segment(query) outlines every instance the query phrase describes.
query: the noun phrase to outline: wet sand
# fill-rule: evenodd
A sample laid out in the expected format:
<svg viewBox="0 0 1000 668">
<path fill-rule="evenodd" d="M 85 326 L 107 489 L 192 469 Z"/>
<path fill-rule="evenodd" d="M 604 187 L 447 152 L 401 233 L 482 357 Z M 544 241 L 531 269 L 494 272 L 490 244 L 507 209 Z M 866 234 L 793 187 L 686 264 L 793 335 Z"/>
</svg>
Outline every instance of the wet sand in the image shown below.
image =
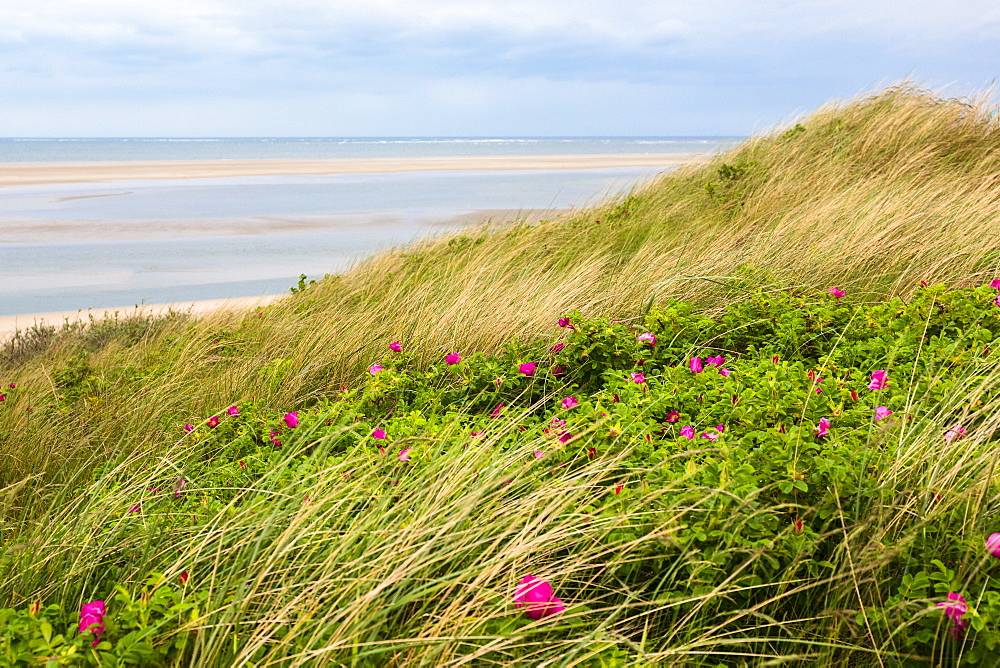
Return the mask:
<svg viewBox="0 0 1000 668">
<path fill-rule="evenodd" d="M 518 170 L 569 170 L 629 167 L 676 167 L 708 156 L 700 153 L 669 153 L 665 154 L 644 154 L 501 156 L 305 160 L 270 159 L 250 160 L 210 160 L 122 162 L 38 163 L 0 163 L 0 186 L 35 185 L 65 183 L 83 183 L 143 179 L 190 179 L 255 176 L 396 173 L 413 171 Z"/>
</svg>

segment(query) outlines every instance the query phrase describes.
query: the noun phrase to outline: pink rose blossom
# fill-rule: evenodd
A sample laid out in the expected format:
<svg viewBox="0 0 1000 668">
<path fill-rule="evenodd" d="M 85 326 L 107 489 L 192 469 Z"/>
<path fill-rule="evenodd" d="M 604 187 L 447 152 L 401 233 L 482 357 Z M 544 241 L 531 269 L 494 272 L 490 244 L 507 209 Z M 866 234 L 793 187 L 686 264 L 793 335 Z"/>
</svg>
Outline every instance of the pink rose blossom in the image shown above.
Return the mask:
<svg viewBox="0 0 1000 668">
<path fill-rule="evenodd" d="M 959 426 L 955 426 L 945 432 L 944 437 L 945 441 L 949 443 L 964 438 L 968 433 L 966 428 Z"/>
<path fill-rule="evenodd" d="M 533 361 L 528 363 L 524 363 L 519 365 L 519 373 L 523 374 L 524 376 L 528 377 L 532 376 L 535 370 L 537 365 Z"/>
<path fill-rule="evenodd" d="M 227 410 L 227 414 L 231 416 L 237 416 L 239 415 L 239 411 L 237 406 L 235 405 L 231 405 Z"/>
<path fill-rule="evenodd" d="M 565 348 L 565 344 L 561 342 L 553 345 L 549 348 L 549 353 L 554 354 L 558 353 Z"/>
<path fill-rule="evenodd" d="M 195 427 L 192 425 L 188 423 L 183 426 L 184 431 L 189 433 L 193 431 L 194 431 Z"/>
<path fill-rule="evenodd" d="M 871 381 L 868 386 L 870 390 L 881 390 L 888 387 L 887 370 L 877 370 L 871 373 Z"/>
<path fill-rule="evenodd" d="M 375 375 L 382 371 L 384 367 L 376 363 L 371 365 L 368 369 L 368 373 L 374 376 Z"/>
<path fill-rule="evenodd" d="M 721 356 L 710 356 L 705 358 L 705 364 L 718 367 L 724 364 L 726 360 L 726 357 L 719 355 Z"/>
<path fill-rule="evenodd" d="M 990 284 L 990 287 L 996 289 L 1000 290 L 1000 278 L 996 278 L 998 279 L 994 279 Z M 13 385 L 10 386 L 13 387 Z"/>
<path fill-rule="evenodd" d="M 703 370 L 702 358 L 698 357 L 692 357 L 689 361 L 689 366 L 690 370 L 694 373 L 701 373 Z"/>
<path fill-rule="evenodd" d="M 565 430 L 559 437 L 559 441 L 563 443 L 567 442 L 573 438 L 573 434 Z"/>
<path fill-rule="evenodd" d="M 715 433 L 703 432 L 700 437 L 704 439 L 708 439 L 714 441 L 719 438 L 719 434 Z"/>
<path fill-rule="evenodd" d="M 829 434 L 830 420 L 827 418 L 820 418 L 819 425 L 815 428 L 815 432 L 816 436 L 821 438 L 826 436 Z"/>
<path fill-rule="evenodd" d="M 1000 295 L 998 295 L 998 296 L 994 301 L 993 303 L 997 306 L 1000 307 Z"/>
<path fill-rule="evenodd" d="M 389 344 L 389 349 L 394 352 L 402 352 L 402 347 L 400 341 L 394 341 Z"/>
<path fill-rule="evenodd" d="M 571 322 L 569 317 L 558 318 L 558 325 L 561 327 L 573 329 L 574 328 Z"/>
<path fill-rule="evenodd" d="M 719 374 L 725 377 L 729 377 L 730 376 L 732 372 L 727 368 L 720 368 L 718 371 Z"/>
<path fill-rule="evenodd" d="M 461 360 L 461 355 L 457 352 L 453 352 L 445 356 L 445 363 L 450 366 L 458 364 Z"/>
<path fill-rule="evenodd" d="M 551 585 L 547 582 L 529 575 L 524 576 L 514 595 L 514 605 L 519 608 L 526 607 L 526 615 L 533 620 L 537 620 L 547 616 L 558 614 L 565 610 L 565 606 L 559 598 L 555 597 Z"/>
<path fill-rule="evenodd" d="M 546 454 L 542 451 L 538 450 L 534 450 L 533 453 L 535 458 L 537 459 L 544 458 Z"/>
<path fill-rule="evenodd" d="M 373 439 L 383 440 L 387 438 L 386 432 L 382 428 L 378 427 L 374 429 L 371 435 Z"/>
<path fill-rule="evenodd" d="M 410 461 L 410 456 L 408 453 L 412 446 L 407 446 L 400 451 L 397 458 L 400 462 L 406 462 Z"/>
<path fill-rule="evenodd" d="M 490 419 L 494 419 L 498 417 L 501 411 L 505 405 L 505 403 L 500 403 L 490 412 Z"/>
<path fill-rule="evenodd" d="M 947 601 L 938 603 L 935 607 L 943 607 L 945 616 L 951 619 L 954 625 L 951 631 L 953 637 L 958 638 L 963 633 L 967 623 L 963 618 L 967 611 L 967 602 L 961 595 L 955 592 L 947 593 Z"/>
<path fill-rule="evenodd" d="M 96 647 L 99 643 L 98 634 L 104 631 L 105 627 L 103 622 L 106 612 L 105 602 L 101 600 L 96 600 L 81 606 L 80 613 L 80 619 L 77 630 L 81 633 L 89 631 L 93 633 L 95 637 L 91 646 Z"/>
<path fill-rule="evenodd" d="M 576 398 L 571 396 L 567 396 L 562 399 L 561 404 L 562 409 L 571 409 L 578 406 L 579 402 Z"/>
<path fill-rule="evenodd" d="M 642 384 L 646 382 L 643 372 L 631 372 L 631 381 L 637 384 Z"/>
<path fill-rule="evenodd" d="M 828 290 L 827 292 L 838 300 L 843 298 L 847 294 L 837 286 Z"/>
<path fill-rule="evenodd" d="M 880 406 L 875 409 L 875 420 L 882 420 L 889 417 L 894 412 L 885 406 Z"/>
<path fill-rule="evenodd" d="M 638 341 L 647 344 L 650 348 L 655 347 L 657 340 L 654 334 L 647 332 L 639 335 L 637 338 Z"/>
<path fill-rule="evenodd" d="M 298 411 L 294 412 L 286 413 L 283 418 L 284 422 L 288 428 L 295 428 L 299 425 Z"/>
<path fill-rule="evenodd" d="M 988 552 L 993 556 L 1000 559 L 1000 533 L 994 533 L 988 537 L 985 544 Z"/>
<path fill-rule="evenodd" d="M 213 428 L 219 425 L 219 416 L 212 416 L 207 420 L 206 424 L 209 428 Z"/>
<path fill-rule="evenodd" d="M 563 427 L 566 425 L 566 421 L 558 418 L 557 417 L 553 417 L 550 423 L 553 428 Z"/>
<path fill-rule="evenodd" d="M 673 410 L 668 413 L 666 417 L 666 421 L 670 423 L 675 423 L 679 419 L 680 415 L 677 410 Z"/>
<path fill-rule="evenodd" d="M 685 425 L 680 430 L 679 436 L 684 438 L 693 439 L 695 432 L 694 427 L 690 425 Z"/>
</svg>

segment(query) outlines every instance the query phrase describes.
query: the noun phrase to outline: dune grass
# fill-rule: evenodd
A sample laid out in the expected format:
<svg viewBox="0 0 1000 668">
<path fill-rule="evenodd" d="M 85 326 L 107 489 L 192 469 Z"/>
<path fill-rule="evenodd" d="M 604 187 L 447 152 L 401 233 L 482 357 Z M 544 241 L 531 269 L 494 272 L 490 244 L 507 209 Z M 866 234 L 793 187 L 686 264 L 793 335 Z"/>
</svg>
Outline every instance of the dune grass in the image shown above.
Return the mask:
<svg viewBox="0 0 1000 668">
<path fill-rule="evenodd" d="M 814 661 L 885 666 L 903 643 L 865 614 L 865 605 L 910 606 L 879 586 L 914 542 L 929 554 L 937 544 L 970 582 L 987 561 L 977 551 L 987 512 L 997 511 L 993 434 L 1000 425 L 999 371 L 972 372 L 928 405 L 914 370 L 906 410 L 929 415 L 893 433 L 893 456 L 873 474 L 890 494 L 861 500 L 822 526 L 835 545 L 821 574 L 809 570 L 810 557 L 784 565 L 771 582 L 753 583 L 742 576 L 767 563 L 767 551 L 727 543 L 761 518 L 756 513 L 735 513 L 717 527 L 722 545 L 741 554 L 731 576 L 693 594 L 679 565 L 709 557 L 672 544 L 679 526 L 731 493 L 726 486 L 693 486 L 683 477 L 633 489 L 611 512 L 592 515 L 640 440 L 539 484 L 520 463 L 546 440 L 517 434 L 532 412 L 506 417 L 487 443 L 507 448 L 463 448 L 467 424 L 454 416 L 433 427 L 433 443 L 450 455 L 428 459 L 420 474 L 404 477 L 394 456 L 374 463 L 364 452 L 331 450 L 338 438 L 359 438 L 354 415 L 339 414 L 330 399 L 360 387 L 390 340 L 402 341 L 416 370 L 429 368 L 451 351 L 488 356 L 554 342 L 558 317 L 618 319 L 630 324 L 677 298 L 714 317 L 753 294 L 841 287 L 857 302 L 911 299 L 922 281 L 958 288 L 982 285 L 1000 274 L 1000 127 L 988 101 L 949 99 L 903 84 L 848 103 L 832 104 L 785 128 L 756 137 L 722 155 L 663 176 L 621 199 L 559 219 L 483 227 L 379 255 L 254 313 L 109 321 L 82 329 L 31 332 L 7 344 L 0 355 L 1 381 L 15 384 L 0 407 L 0 605 L 23 607 L 36 599 L 75 606 L 117 582 L 136 595 L 151 571 L 174 583 L 182 571 L 211 583 L 187 617 L 191 636 L 175 660 L 212 665 L 669 665 Z M 233 405 L 264 423 L 268 414 L 310 409 L 319 419 L 250 475 L 234 470 L 179 429 Z M 158 488 L 182 471 L 197 470 L 203 503 L 204 522 L 160 521 L 136 531 L 135 490 Z M 524 623 L 510 614 L 510 594 L 523 572 L 559 582 L 575 603 L 555 622 Z M 637 586 L 627 565 L 647 560 L 651 543 L 675 551 L 654 579 Z M 979 426 L 966 439 L 942 445 L 939 436 L 957 416 Z M 943 644 L 935 649 L 939 661 L 954 661 L 961 651 Z M 386 489 L 382 479 L 399 473 L 398 486 Z"/>
</svg>

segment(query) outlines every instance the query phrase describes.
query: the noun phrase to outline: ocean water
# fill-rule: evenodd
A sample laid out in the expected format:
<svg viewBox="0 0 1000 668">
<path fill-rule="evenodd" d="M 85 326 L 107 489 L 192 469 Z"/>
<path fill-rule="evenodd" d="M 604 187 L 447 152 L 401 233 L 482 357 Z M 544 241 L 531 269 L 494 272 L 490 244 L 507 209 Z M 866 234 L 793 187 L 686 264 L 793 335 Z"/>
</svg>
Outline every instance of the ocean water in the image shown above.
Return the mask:
<svg viewBox="0 0 1000 668">
<path fill-rule="evenodd" d="M 286 293 L 302 273 L 315 277 L 343 271 L 365 256 L 508 210 L 537 221 L 541 211 L 585 206 L 637 186 L 663 170 L 644 168 L 530 171 L 439 171 L 369 174 L 310 175 L 114 181 L 99 183 L 0 187 L 0 316 Z M 533 139 L 443 139 L 420 139 L 0 140 L 0 162 L 37 162 L 267 158 L 338 158 L 553 154 L 707 152 L 733 142 L 726 138 Z"/>
<path fill-rule="evenodd" d="M 478 137 L 441 137 L 419 138 L 390 137 L 352 138 L 264 138 L 0 138 L 0 162 L 127 161 L 158 160 L 247 159 L 327 159 L 409 157 L 558 155 L 640 153 L 682 153 L 711 151 L 735 144 L 740 137 Z"/>
</svg>

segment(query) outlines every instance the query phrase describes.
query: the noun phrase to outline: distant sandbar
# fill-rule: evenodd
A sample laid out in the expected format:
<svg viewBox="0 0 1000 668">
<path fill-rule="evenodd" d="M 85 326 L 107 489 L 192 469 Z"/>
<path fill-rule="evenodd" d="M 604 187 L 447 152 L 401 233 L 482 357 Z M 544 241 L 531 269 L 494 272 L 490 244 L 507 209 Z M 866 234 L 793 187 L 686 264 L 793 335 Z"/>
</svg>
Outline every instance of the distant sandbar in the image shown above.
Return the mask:
<svg viewBox="0 0 1000 668">
<path fill-rule="evenodd" d="M 565 170 L 631 167 L 672 168 L 707 156 L 702 153 L 667 153 L 663 154 L 640 154 L 504 156 L 342 159 L 307 160 L 293 159 L 201 160 L 165 161 L 46 163 L 0 163 L 0 186 L 101 182 L 140 179 L 189 179 L 258 176 L 392 173 L 418 171 L 508 170 Z"/>
</svg>

